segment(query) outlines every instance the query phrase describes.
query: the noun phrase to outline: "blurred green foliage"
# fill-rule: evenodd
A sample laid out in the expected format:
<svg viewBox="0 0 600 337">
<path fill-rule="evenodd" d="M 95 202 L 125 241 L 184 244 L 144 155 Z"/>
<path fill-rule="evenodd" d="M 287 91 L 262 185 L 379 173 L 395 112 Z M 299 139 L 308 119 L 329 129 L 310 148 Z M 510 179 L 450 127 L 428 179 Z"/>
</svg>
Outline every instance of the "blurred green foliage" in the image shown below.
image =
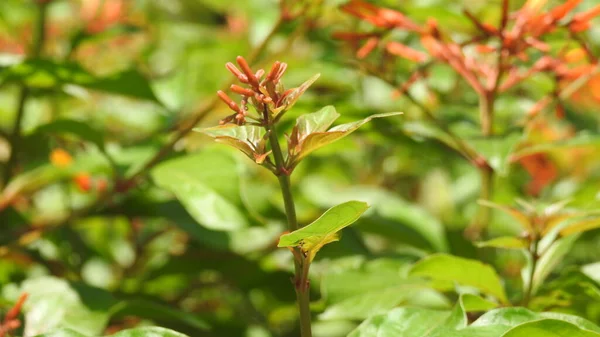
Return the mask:
<svg viewBox="0 0 600 337">
<path fill-rule="evenodd" d="M 216 90 L 229 87 L 230 75 L 223 65 L 239 55 L 253 56 L 257 69 L 280 59 L 290 65 L 284 81 L 291 88 L 320 72 L 321 76 L 281 121 L 290 130 L 296 117 L 332 104 L 340 115 L 337 125 L 392 111 L 404 111 L 402 118 L 374 119 L 349 136 L 310 155 L 295 170 L 292 182 L 299 222 L 308 225 L 330 207 L 351 200 L 367 201 L 371 207 L 354 225 L 345 229 L 339 242 L 321 248 L 310 271 L 314 337 L 375 336 L 373 331 L 391 329 L 386 336 L 532 336 L 529 331 L 563 331 L 565 336 L 598 336 L 600 332 L 600 230 L 594 229 L 547 244 L 551 257 L 541 262 L 536 292 L 525 308 L 495 308 L 499 304 L 519 303 L 524 289 L 522 274 L 529 262 L 521 250 L 496 249 L 516 242 L 476 245 L 463 235 L 477 211 L 480 185 L 479 172 L 448 144 L 452 141 L 424 116 L 422 105 L 484 157 L 495 170 L 493 202 L 512 206 L 521 198 L 541 207 L 564 199 L 575 213 L 600 210 L 600 87 L 591 82 L 565 103 L 564 118 L 549 109 L 531 125 L 522 125 L 525 115 L 553 84 L 551 77 L 535 74 L 519 89 L 499 97 L 496 103 L 496 137 L 480 138 L 477 97 L 447 65 L 436 65 L 409 89 L 411 100 L 384 81 L 365 72 L 349 43 L 331 37 L 336 32 L 362 29 L 365 24 L 338 10 L 345 0 L 303 0 L 310 8 L 299 18 L 279 23 L 280 5 L 276 0 L 55 0 L 46 5 L 46 30 L 40 57 L 29 57 L 40 5 L 35 0 L 1 0 L 0 5 L 0 162 L 7 173 L 0 196 L 0 314 L 7 312 L 23 291 L 30 294 L 23 308 L 18 336 L 103 336 L 125 330 L 113 336 L 180 336 L 151 326 L 158 325 L 191 336 L 299 336 L 295 298 L 290 279 L 293 269 L 292 254 L 277 247 L 279 237 L 286 229 L 283 203 L 276 178 L 241 154 L 212 142 L 210 136 L 189 132 L 192 127 L 211 127 L 228 114 L 226 105 L 216 103 Z M 466 7 L 484 22 L 499 20 L 501 1 L 438 0 L 400 1 L 379 0 L 372 3 L 401 10 L 419 24 L 433 16 L 445 31 L 460 37 L 476 30 L 461 12 Z M 491 238 L 520 235 L 524 228 L 508 214 L 494 209 L 487 234 Z M 400 83 L 409 80 L 412 63 L 398 59 L 387 72 Z M 583 36 L 596 56 L 600 50 L 600 22 L 597 18 Z M 401 330 L 397 323 L 410 319 L 433 330 Z M 390 37 L 410 45 L 414 38 L 395 31 Z M 582 0 L 581 11 L 597 5 L 594 0 Z M 569 37 L 558 34 L 549 43 L 558 45 Z M 511 1 L 511 8 L 518 9 L 525 1 Z M 534 153 L 534 161 L 520 160 Z"/>
</svg>

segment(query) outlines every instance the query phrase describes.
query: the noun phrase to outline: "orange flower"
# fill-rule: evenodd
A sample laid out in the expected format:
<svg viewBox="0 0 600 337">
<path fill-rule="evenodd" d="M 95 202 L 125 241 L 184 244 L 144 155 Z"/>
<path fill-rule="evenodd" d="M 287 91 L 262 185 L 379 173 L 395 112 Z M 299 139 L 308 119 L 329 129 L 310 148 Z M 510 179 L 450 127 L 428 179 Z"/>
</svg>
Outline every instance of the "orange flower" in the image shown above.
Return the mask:
<svg viewBox="0 0 600 337">
<path fill-rule="evenodd" d="M 87 173 L 78 173 L 73 179 L 75 183 L 81 192 L 88 192 L 91 190 L 92 186 L 92 181 L 91 176 Z"/>
<path fill-rule="evenodd" d="M 401 43 L 395 42 L 389 42 L 386 46 L 387 51 L 392 54 L 408 59 L 415 62 L 423 62 L 429 57 L 424 53 L 411 48 Z"/>
<path fill-rule="evenodd" d="M 64 168 L 64 167 L 68 167 L 72 163 L 73 159 L 71 155 L 66 151 L 63 149 L 54 149 L 50 154 L 50 161 L 54 166 Z"/>
</svg>

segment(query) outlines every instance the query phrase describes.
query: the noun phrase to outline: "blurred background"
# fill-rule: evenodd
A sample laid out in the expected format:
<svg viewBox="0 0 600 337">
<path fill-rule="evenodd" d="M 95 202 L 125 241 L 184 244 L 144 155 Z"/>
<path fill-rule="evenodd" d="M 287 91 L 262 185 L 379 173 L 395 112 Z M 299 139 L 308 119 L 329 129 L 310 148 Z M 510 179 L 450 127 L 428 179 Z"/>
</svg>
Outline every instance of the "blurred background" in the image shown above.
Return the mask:
<svg viewBox="0 0 600 337">
<path fill-rule="evenodd" d="M 336 32 L 358 31 L 369 25 L 339 10 L 346 0 L 277 1 L 273 0 L 55 0 L 1 0 L 0 5 L 0 161 L 3 171 L 0 205 L 0 310 L 8 309 L 23 290 L 29 294 L 24 310 L 23 336 L 32 336 L 62 326 L 96 337 L 139 325 L 162 325 L 192 336 L 298 336 L 295 297 L 291 283 L 291 253 L 275 246 L 285 228 L 283 206 L 276 178 L 244 157 L 190 128 L 214 126 L 230 112 L 216 97 L 216 90 L 227 88 L 233 77 L 223 66 L 241 54 L 267 70 L 275 60 L 289 63 L 284 85 L 294 88 L 318 72 L 322 75 L 285 117 L 281 128 L 291 130 L 295 117 L 333 104 L 341 115 L 336 124 L 357 120 L 378 112 L 403 111 L 404 116 L 374 120 L 353 134 L 311 156 L 297 168 L 292 178 L 300 223 L 309 223 L 331 206 L 352 199 L 367 200 L 373 207 L 357 224 L 345 230 L 341 242 L 324 247 L 311 271 L 315 337 L 344 336 L 369 314 L 402 304 L 449 309 L 457 296 L 435 286 L 413 289 L 398 280 L 415 261 L 434 252 L 446 252 L 470 258 L 481 257 L 496 266 L 509 291 L 519 296 L 522 266 L 527 262 L 520 252 L 477 248 L 462 234 L 477 212 L 480 184 L 477 169 L 436 137 L 436 128 L 426 121 L 423 106 L 457 134 L 467 138 L 479 133 L 477 96 L 448 65 L 434 65 L 425 79 L 417 80 L 404 96 L 386 81 L 365 71 L 365 64 L 375 65 L 400 84 L 408 81 L 416 65 L 407 59 L 356 58 L 357 45 L 333 36 Z M 553 87 L 553 78 L 539 73 L 496 100 L 496 131 L 503 136 L 484 150 L 499 165 L 492 200 L 513 206 L 518 198 L 542 205 L 570 199 L 569 207 L 589 211 L 600 206 L 600 75 L 591 77 L 558 107 L 551 104 L 524 128 L 524 117 Z M 559 263 L 532 308 L 573 312 L 600 323 L 600 266 L 600 231 L 589 231 L 558 253 Z M 484 22 L 498 21 L 501 1 L 434 0 L 406 1 L 379 0 L 372 3 L 400 10 L 420 25 L 435 17 L 442 30 L 457 38 L 471 34 L 477 29 L 461 12 L 466 8 Z M 223 197 L 242 219 L 240 227 L 219 220 L 218 209 L 193 209 L 194 184 L 202 184 Z M 161 166 L 178 161 L 187 166 L 186 191 L 175 192 L 160 177 Z M 519 234 L 520 226 L 509 216 L 494 212 L 488 233 L 490 237 Z M 563 45 L 568 37 L 558 34 L 551 42 L 569 51 L 563 55 L 569 64 L 586 63 L 584 52 L 575 44 Z M 600 22 L 597 18 L 583 35 L 595 56 L 600 54 Z M 523 146 L 557 144 L 526 156 L 511 156 Z M 411 45 L 419 40 L 400 30 L 387 37 Z M 583 0 L 577 10 L 593 8 L 595 0 Z M 568 287 L 582 288 L 568 295 L 560 290 Z M 511 1 L 511 8 L 518 9 L 525 1 Z M 573 267 L 587 265 L 587 274 Z M 291 17 L 282 19 L 282 7 Z M 45 29 L 40 42 L 40 21 Z"/>
</svg>

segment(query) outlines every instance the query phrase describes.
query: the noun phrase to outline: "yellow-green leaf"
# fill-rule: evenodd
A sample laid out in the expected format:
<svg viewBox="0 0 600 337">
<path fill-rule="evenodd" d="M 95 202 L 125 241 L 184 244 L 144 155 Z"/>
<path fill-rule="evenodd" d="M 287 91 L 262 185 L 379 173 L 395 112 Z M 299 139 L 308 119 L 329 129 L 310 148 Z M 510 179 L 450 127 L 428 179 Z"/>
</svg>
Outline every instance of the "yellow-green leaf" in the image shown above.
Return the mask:
<svg viewBox="0 0 600 337">
<path fill-rule="evenodd" d="M 520 249 L 527 248 L 528 245 L 526 240 L 519 238 L 515 237 L 511 237 L 505 236 L 507 237 L 502 237 L 496 238 L 486 241 L 476 243 L 477 247 L 489 247 L 509 249 Z"/>
<path fill-rule="evenodd" d="M 312 260 L 318 251 L 326 244 L 339 240 L 339 231 L 356 221 L 369 207 L 366 202 L 354 201 L 348 201 L 348 202 L 335 206 L 326 211 L 324 214 L 312 223 L 291 233 L 286 234 L 281 236 L 278 247 L 298 247 Z"/>
</svg>

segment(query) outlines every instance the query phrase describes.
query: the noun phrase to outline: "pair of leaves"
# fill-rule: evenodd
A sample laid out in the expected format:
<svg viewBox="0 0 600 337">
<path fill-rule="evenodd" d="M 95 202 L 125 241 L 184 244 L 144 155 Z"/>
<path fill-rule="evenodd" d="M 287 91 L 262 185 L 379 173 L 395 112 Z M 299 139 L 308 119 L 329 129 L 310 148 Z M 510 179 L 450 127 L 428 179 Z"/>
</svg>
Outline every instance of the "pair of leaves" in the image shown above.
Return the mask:
<svg viewBox="0 0 600 337">
<path fill-rule="evenodd" d="M 319 250 L 325 245 L 332 242 L 338 241 L 340 237 L 339 231 L 353 223 L 368 209 L 367 203 L 358 201 L 350 201 L 336 206 L 328 210 L 320 217 L 310 224 L 292 232 L 281 236 L 277 247 L 298 247 L 307 257 L 309 262 L 313 260 Z"/>
<path fill-rule="evenodd" d="M 333 106 L 326 106 L 317 112 L 299 116 L 290 136 L 287 162 L 288 169 L 292 169 L 304 158 L 311 153 L 346 136 L 373 119 L 398 115 L 402 113 L 396 112 L 373 115 L 362 120 L 340 125 L 327 130 L 339 116 Z M 232 125 L 222 125 L 212 128 L 197 130 L 214 138 L 219 142 L 227 144 L 239 150 L 258 163 L 262 163 L 267 155 L 265 143 L 265 132 L 261 127 L 249 125 L 242 126 Z"/>
</svg>

